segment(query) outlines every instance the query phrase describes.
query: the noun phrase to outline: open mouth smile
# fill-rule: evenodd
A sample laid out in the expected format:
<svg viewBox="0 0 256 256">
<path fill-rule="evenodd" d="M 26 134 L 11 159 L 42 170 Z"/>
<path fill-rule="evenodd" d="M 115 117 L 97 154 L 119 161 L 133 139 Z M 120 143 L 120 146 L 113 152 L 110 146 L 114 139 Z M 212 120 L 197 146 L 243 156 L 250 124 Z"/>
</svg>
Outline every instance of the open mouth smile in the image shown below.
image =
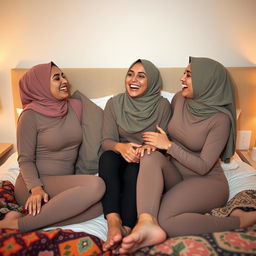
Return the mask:
<svg viewBox="0 0 256 256">
<path fill-rule="evenodd" d="M 68 87 L 66 86 L 62 86 L 62 88 L 61 86 L 59 90 L 65 92 L 67 92 L 68 91 Z"/>
<path fill-rule="evenodd" d="M 189 87 L 187 86 L 182 84 L 182 90 L 187 89 Z"/>
<path fill-rule="evenodd" d="M 140 86 L 133 84 L 129 85 L 129 86 L 132 90 L 136 90 L 140 89 Z"/>
</svg>

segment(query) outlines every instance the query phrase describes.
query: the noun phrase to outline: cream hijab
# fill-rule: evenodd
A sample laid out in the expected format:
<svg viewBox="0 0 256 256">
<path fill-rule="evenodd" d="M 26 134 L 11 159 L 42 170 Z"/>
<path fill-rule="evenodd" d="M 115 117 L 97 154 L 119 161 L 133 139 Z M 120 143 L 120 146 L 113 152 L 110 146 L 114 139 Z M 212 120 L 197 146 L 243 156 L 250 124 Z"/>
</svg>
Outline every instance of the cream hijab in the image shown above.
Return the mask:
<svg viewBox="0 0 256 256">
<path fill-rule="evenodd" d="M 113 103 L 118 125 L 126 131 L 130 133 L 136 133 L 141 131 L 145 129 L 151 125 L 157 120 L 159 113 L 156 111 L 158 107 L 161 98 L 160 93 L 162 85 L 162 81 L 159 70 L 155 66 L 154 64 L 147 60 L 139 59 L 133 63 L 128 70 L 137 62 L 141 62 L 146 72 L 148 79 L 148 87 L 145 93 L 140 97 L 136 98 L 130 97 L 127 91 L 118 95 L 113 98 Z"/>
<path fill-rule="evenodd" d="M 226 145 L 221 155 L 221 160 L 226 161 L 233 155 L 235 151 L 236 139 L 236 109 L 235 90 L 229 75 L 227 71 L 223 65 L 211 59 L 207 58 L 200 58 L 190 57 L 190 63 L 192 76 L 193 92 L 193 99 L 187 99 L 187 107 L 189 111 L 195 115 L 200 116 L 209 116 L 217 112 L 221 112 L 229 116 L 231 123 L 230 132 L 228 140 Z"/>
</svg>

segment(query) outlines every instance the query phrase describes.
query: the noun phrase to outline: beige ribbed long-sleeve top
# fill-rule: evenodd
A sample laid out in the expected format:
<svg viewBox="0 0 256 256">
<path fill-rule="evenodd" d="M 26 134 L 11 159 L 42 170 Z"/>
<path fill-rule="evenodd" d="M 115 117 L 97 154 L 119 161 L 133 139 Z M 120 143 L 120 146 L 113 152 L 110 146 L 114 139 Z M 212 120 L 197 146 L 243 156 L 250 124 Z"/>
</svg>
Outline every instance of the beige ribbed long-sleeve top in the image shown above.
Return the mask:
<svg viewBox="0 0 256 256">
<path fill-rule="evenodd" d="M 20 172 L 29 191 L 36 186 L 42 186 L 40 179 L 41 176 L 50 175 L 65 175 L 74 174 L 74 165 L 76 161 L 78 153 L 78 150 L 82 140 L 82 131 L 80 123 L 73 109 L 69 105 L 68 113 L 62 117 L 48 117 L 31 110 L 27 110 L 21 115 L 18 123 L 17 134 L 18 164 L 19 162 Z"/>
<path fill-rule="evenodd" d="M 219 159 L 221 153 L 224 148 L 228 138 L 230 129 L 230 120 L 228 116 L 220 112 L 219 112 L 208 117 L 201 117 L 191 114 L 187 109 L 185 99 L 180 92 L 174 96 L 172 103 L 172 116 L 168 125 L 168 133 L 173 143 L 168 151 L 168 153 L 172 156 L 172 160 L 183 176 L 204 175 L 216 175 L 219 173 L 223 174 Z"/>
</svg>

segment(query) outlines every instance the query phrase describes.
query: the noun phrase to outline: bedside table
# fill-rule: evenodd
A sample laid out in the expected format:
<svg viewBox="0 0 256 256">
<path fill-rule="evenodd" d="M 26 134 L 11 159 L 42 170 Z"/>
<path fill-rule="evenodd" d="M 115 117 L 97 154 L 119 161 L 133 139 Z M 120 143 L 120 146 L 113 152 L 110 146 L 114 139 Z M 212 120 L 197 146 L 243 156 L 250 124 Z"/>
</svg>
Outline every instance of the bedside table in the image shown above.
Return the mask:
<svg viewBox="0 0 256 256">
<path fill-rule="evenodd" d="M 9 143 L 0 143 L 0 166 L 3 163 L 11 149 L 13 148 L 13 144 Z"/>
<path fill-rule="evenodd" d="M 236 151 L 239 156 L 242 160 L 250 165 L 254 168 L 256 169 L 256 162 L 251 159 L 251 150 L 238 150 Z"/>
</svg>

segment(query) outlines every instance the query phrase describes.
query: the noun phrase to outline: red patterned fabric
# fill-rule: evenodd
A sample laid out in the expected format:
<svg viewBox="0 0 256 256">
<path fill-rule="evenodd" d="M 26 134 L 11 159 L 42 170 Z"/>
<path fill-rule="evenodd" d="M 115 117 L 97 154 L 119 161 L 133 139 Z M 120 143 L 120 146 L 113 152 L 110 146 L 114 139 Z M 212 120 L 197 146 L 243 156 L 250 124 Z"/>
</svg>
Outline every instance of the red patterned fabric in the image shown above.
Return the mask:
<svg viewBox="0 0 256 256">
<path fill-rule="evenodd" d="M 82 232 L 74 232 L 70 230 L 65 230 L 57 229 L 49 231 L 41 231 L 22 233 L 16 230 L 9 230 L 5 229 L 0 235 L 0 255 L 8 256 L 9 255 L 49 256 L 66 255 L 80 255 L 89 256 L 93 255 L 98 256 L 114 256 L 111 251 L 105 252 L 102 251 L 102 245 L 103 241 L 96 237 Z M 158 245 L 144 248 L 134 253 L 128 255 L 133 256 L 140 256 L 145 255 L 158 256 L 181 255 L 187 256 L 194 255 L 201 255 L 205 256 L 209 255 L 223 255 L 227 256 L 236 255 L 244 255 L 242 256 L 256 255 L 256 227 L 247 230 L 243 230 L 235 232 L 221 232 L 196 236 L 185 236 L 169 239 Z"/>
<path fill-rule="evenodd" d="M 5 214 L 10 211 L 16 211 L 25 213 L 25 210 L 16 203 L 14 196 L 14 187 L 12 183 L 8 181 L 1 181 L 0 184 L 0 220 L 4 218 Z"/>
<path fill-rule="evenodd" d="M 87 234 L 83 232 L 74 232 L 70 230 L 55 229 L 48 231 L 39 231 L 24 233 L 22 233 L 17 230 L 11 230 L 5 229 L 0 236 L 0 255 L 27 255 L 32 256 L 36 255 L 40 256 L 71 255 L 101 255 L 101 240 L 91 235 Z"/>
</svg>

